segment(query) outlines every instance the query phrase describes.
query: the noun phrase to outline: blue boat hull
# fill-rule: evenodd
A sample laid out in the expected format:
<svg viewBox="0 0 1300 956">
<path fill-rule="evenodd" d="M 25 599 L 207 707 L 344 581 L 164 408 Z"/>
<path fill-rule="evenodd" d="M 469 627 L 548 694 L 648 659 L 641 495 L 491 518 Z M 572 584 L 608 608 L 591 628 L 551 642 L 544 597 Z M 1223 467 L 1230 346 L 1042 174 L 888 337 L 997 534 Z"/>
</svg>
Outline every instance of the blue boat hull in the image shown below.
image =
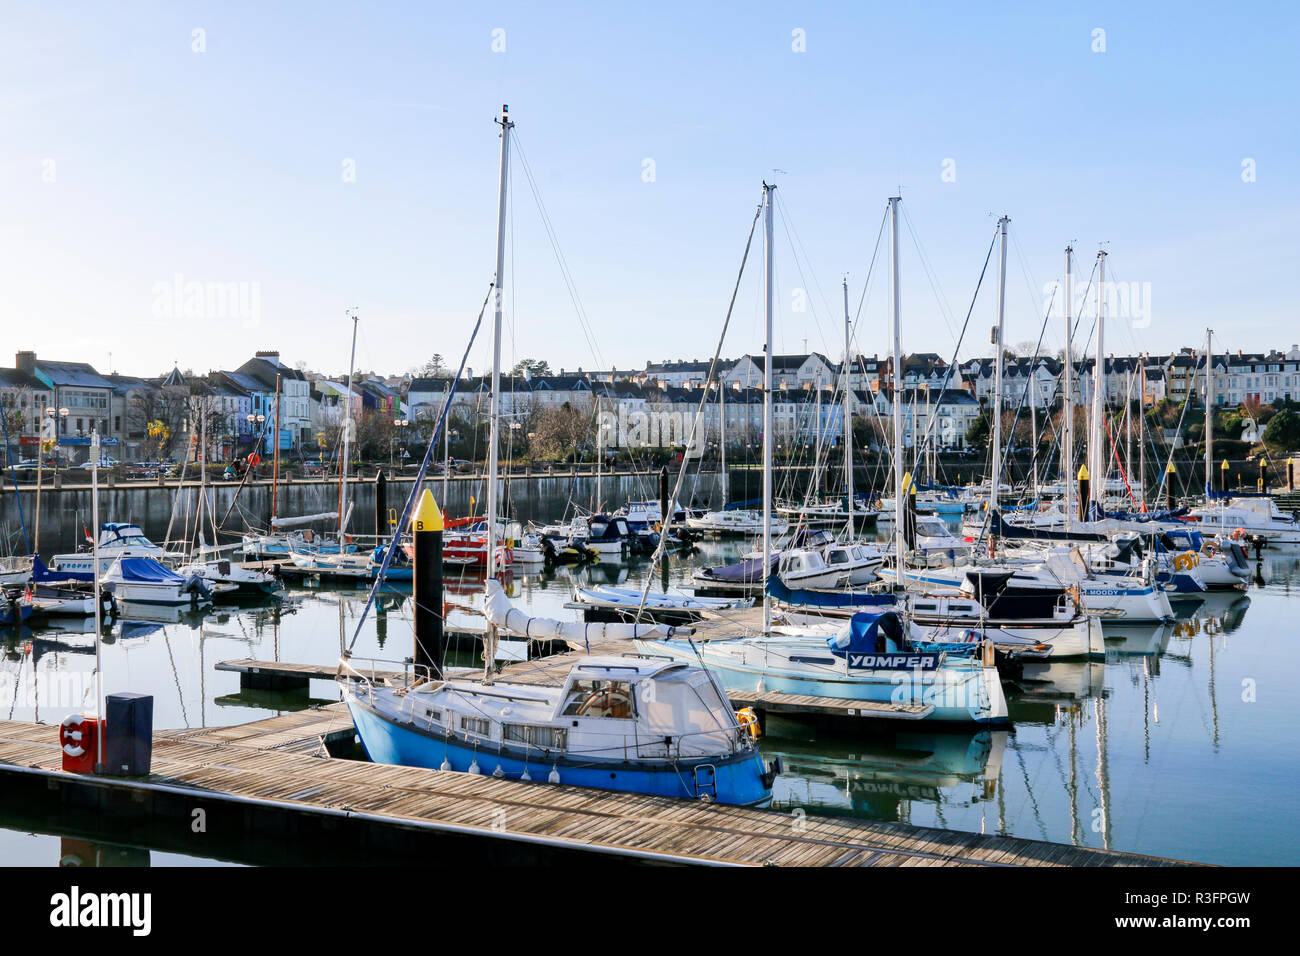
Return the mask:
<svg viewBox="0 0 1300 956">
<path fill-rule="evenodd" d="M 534 749 L 532 757 L 510 750 L 500 751 L 493 742 L 478 750 L 463 743 L 390 722 L 351 697 L 347 702 L 366 754 L 373 762 L 441 770 L 445 760 L 457 772 L 468 772 L 475 761 L 483 775 L 495 775 L 498 767 L 505 778 L 520 780 L 526 772 L 530 780 L 546 782 L 553 768 L 558 772 L 560 784 L 698 800 L 695 784 L 695 768 L 704 764 L 713 766 L 717 802 L 736 805 L 759 806 L 771 802 L 771 788 L 761 782 L 765 767 L 757 750 L 731 757 L 683 760 L 676 763 L 578 760 L 568 758 L 548 759 Z M 712 795 L 714 787 L 705 788 Z"/>
</svg>

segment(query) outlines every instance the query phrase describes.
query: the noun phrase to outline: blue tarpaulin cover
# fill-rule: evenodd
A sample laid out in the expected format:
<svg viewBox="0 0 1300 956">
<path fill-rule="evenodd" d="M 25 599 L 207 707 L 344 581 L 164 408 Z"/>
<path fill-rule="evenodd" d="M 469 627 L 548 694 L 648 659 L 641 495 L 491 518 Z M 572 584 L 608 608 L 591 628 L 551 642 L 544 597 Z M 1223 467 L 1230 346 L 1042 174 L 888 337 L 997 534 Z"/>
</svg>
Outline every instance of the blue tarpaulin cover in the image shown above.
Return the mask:
<svg viewBox="0 0 1300 956">
<path fill-rule="evenodd" d="M 122 558 L 120 562 L 123 579 L 129 582 L 164 584 L 183 584 L 186 580 L 152 558 L 137 557 L 135 558 Z"/>
</svg>

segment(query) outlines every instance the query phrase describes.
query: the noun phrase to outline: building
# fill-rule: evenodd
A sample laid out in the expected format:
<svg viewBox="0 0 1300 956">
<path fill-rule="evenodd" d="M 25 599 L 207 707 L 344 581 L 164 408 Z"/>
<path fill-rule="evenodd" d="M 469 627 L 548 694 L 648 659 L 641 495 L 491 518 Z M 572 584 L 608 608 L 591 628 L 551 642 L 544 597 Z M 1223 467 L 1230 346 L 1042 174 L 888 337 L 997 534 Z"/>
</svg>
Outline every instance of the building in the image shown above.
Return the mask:
<svg viewBox="0 0 1300 956">
<path fill-rule="evenodd" d="M 59 444 L 66 447 L 89 446 L 92 432 L 98 431 L 105 455 L 110 455 L 119 444 L 119 439 L 111 429 L 114 413 L 113 403 L 115 388 L 114 383 L 101 376 L 89 363 L 43 360 L 30 350 L 16 353 L 16 369 L 39 380 L 53 395 L 52 406 L 60 409 L 58 431 Z M 61 413 L 63 408 L 69 409 L 66 416 Z"/>
<path fill-rule="evenodd" d="M 54 391 L 49 385 L 31 373 L 15 368 L 0 368 L 0 409 L 3 413 L 9 441 L 9 454 L 19 457 L 33 457 L 37 454 L 41 432 L 41 422 L 47 408 L 53 407 Z"/>
<path fill-rule="evenodd" d="M 258 351 L 253 358 L 231 373 L 225 373 L 234 383 L 259 399 L 257 403 L 270 422 L 276 414 L 275 397 L 278 382 L 279 392 L 279 408 L 280 448 L 282 452 L 316 447 L 311 412 L 311 385 L 305 373 L 281 363 L 279 351 Z M 267 433 L 264 453 L 274 452 L 273 427 Z"/>
</svg>

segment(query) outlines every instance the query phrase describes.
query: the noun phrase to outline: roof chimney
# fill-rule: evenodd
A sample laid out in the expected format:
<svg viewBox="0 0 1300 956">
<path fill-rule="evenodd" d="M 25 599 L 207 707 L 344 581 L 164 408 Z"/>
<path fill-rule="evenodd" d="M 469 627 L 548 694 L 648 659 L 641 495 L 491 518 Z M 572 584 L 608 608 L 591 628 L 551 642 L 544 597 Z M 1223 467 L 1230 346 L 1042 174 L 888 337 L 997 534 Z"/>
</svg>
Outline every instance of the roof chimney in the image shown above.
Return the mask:
<svg viewBox="0 0 1300 956">
<path fill-rule="evenodd" d="M 33 351 L 18 351 L 15 357 L 15 365 L 18 370 L 30 375 L 34 374 L 36 361 L 36 353 Z"/>
</svg>

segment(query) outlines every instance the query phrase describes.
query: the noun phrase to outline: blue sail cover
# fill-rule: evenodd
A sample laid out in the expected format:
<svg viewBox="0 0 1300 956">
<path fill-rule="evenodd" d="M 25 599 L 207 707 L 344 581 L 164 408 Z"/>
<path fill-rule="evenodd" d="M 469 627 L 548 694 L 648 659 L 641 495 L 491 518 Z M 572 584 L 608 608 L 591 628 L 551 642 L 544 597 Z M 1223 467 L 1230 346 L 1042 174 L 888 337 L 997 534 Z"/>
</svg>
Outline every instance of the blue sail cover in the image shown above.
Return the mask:
<svg viewBox="0 0 1300 956">
<path fill-rule="evenodd" d="M 861 612 L 852 616 L 847 629 L 827 639 L 827 645 L 834 656 L 845 659 L 850 670 L 936 670 L 941 656 L 937 653 L 921 653 L 909 650 L 900 650 L 902 634 L 902 621 L 893 610 L 875 613 Z"/>
<path fill-rule="evenodd" d="M 181 585 L 185 583 L 185 579 L 152 558 L 137 557 L 120 559 L 121 569 L 123 580 L 129 583 Z"/>
<path fill-rule="evenodd" d="M 51 571 L 43 562 L 38 555 L 33 555 L 33 584 L 73 581 L 84 582 L 92 582 L 94 577 L 93 572 Z"/>
<path fill-rule="evenodd" d="M 822 607 L 872 607 L 887 608 L 895 606 L 897 602 L 896 596 L 888 593 L 864 593 L 815 591 L 804 589 L 791 589 L 781 581 L 778 575 L 774 574 L 768 578 L 767 595 L 788 604 Z"/>
<path fill-rule="evenodd" d="M 761 584 L 764 575 L 762 558 L 752 558 L 733 564 L 704 568 L 700 573 L 702 578 L 728 583 L 743 584 Z M 772 554 L 769 561 L 769 581 L 775 577 L 779 554 Z"/>
</svg>

